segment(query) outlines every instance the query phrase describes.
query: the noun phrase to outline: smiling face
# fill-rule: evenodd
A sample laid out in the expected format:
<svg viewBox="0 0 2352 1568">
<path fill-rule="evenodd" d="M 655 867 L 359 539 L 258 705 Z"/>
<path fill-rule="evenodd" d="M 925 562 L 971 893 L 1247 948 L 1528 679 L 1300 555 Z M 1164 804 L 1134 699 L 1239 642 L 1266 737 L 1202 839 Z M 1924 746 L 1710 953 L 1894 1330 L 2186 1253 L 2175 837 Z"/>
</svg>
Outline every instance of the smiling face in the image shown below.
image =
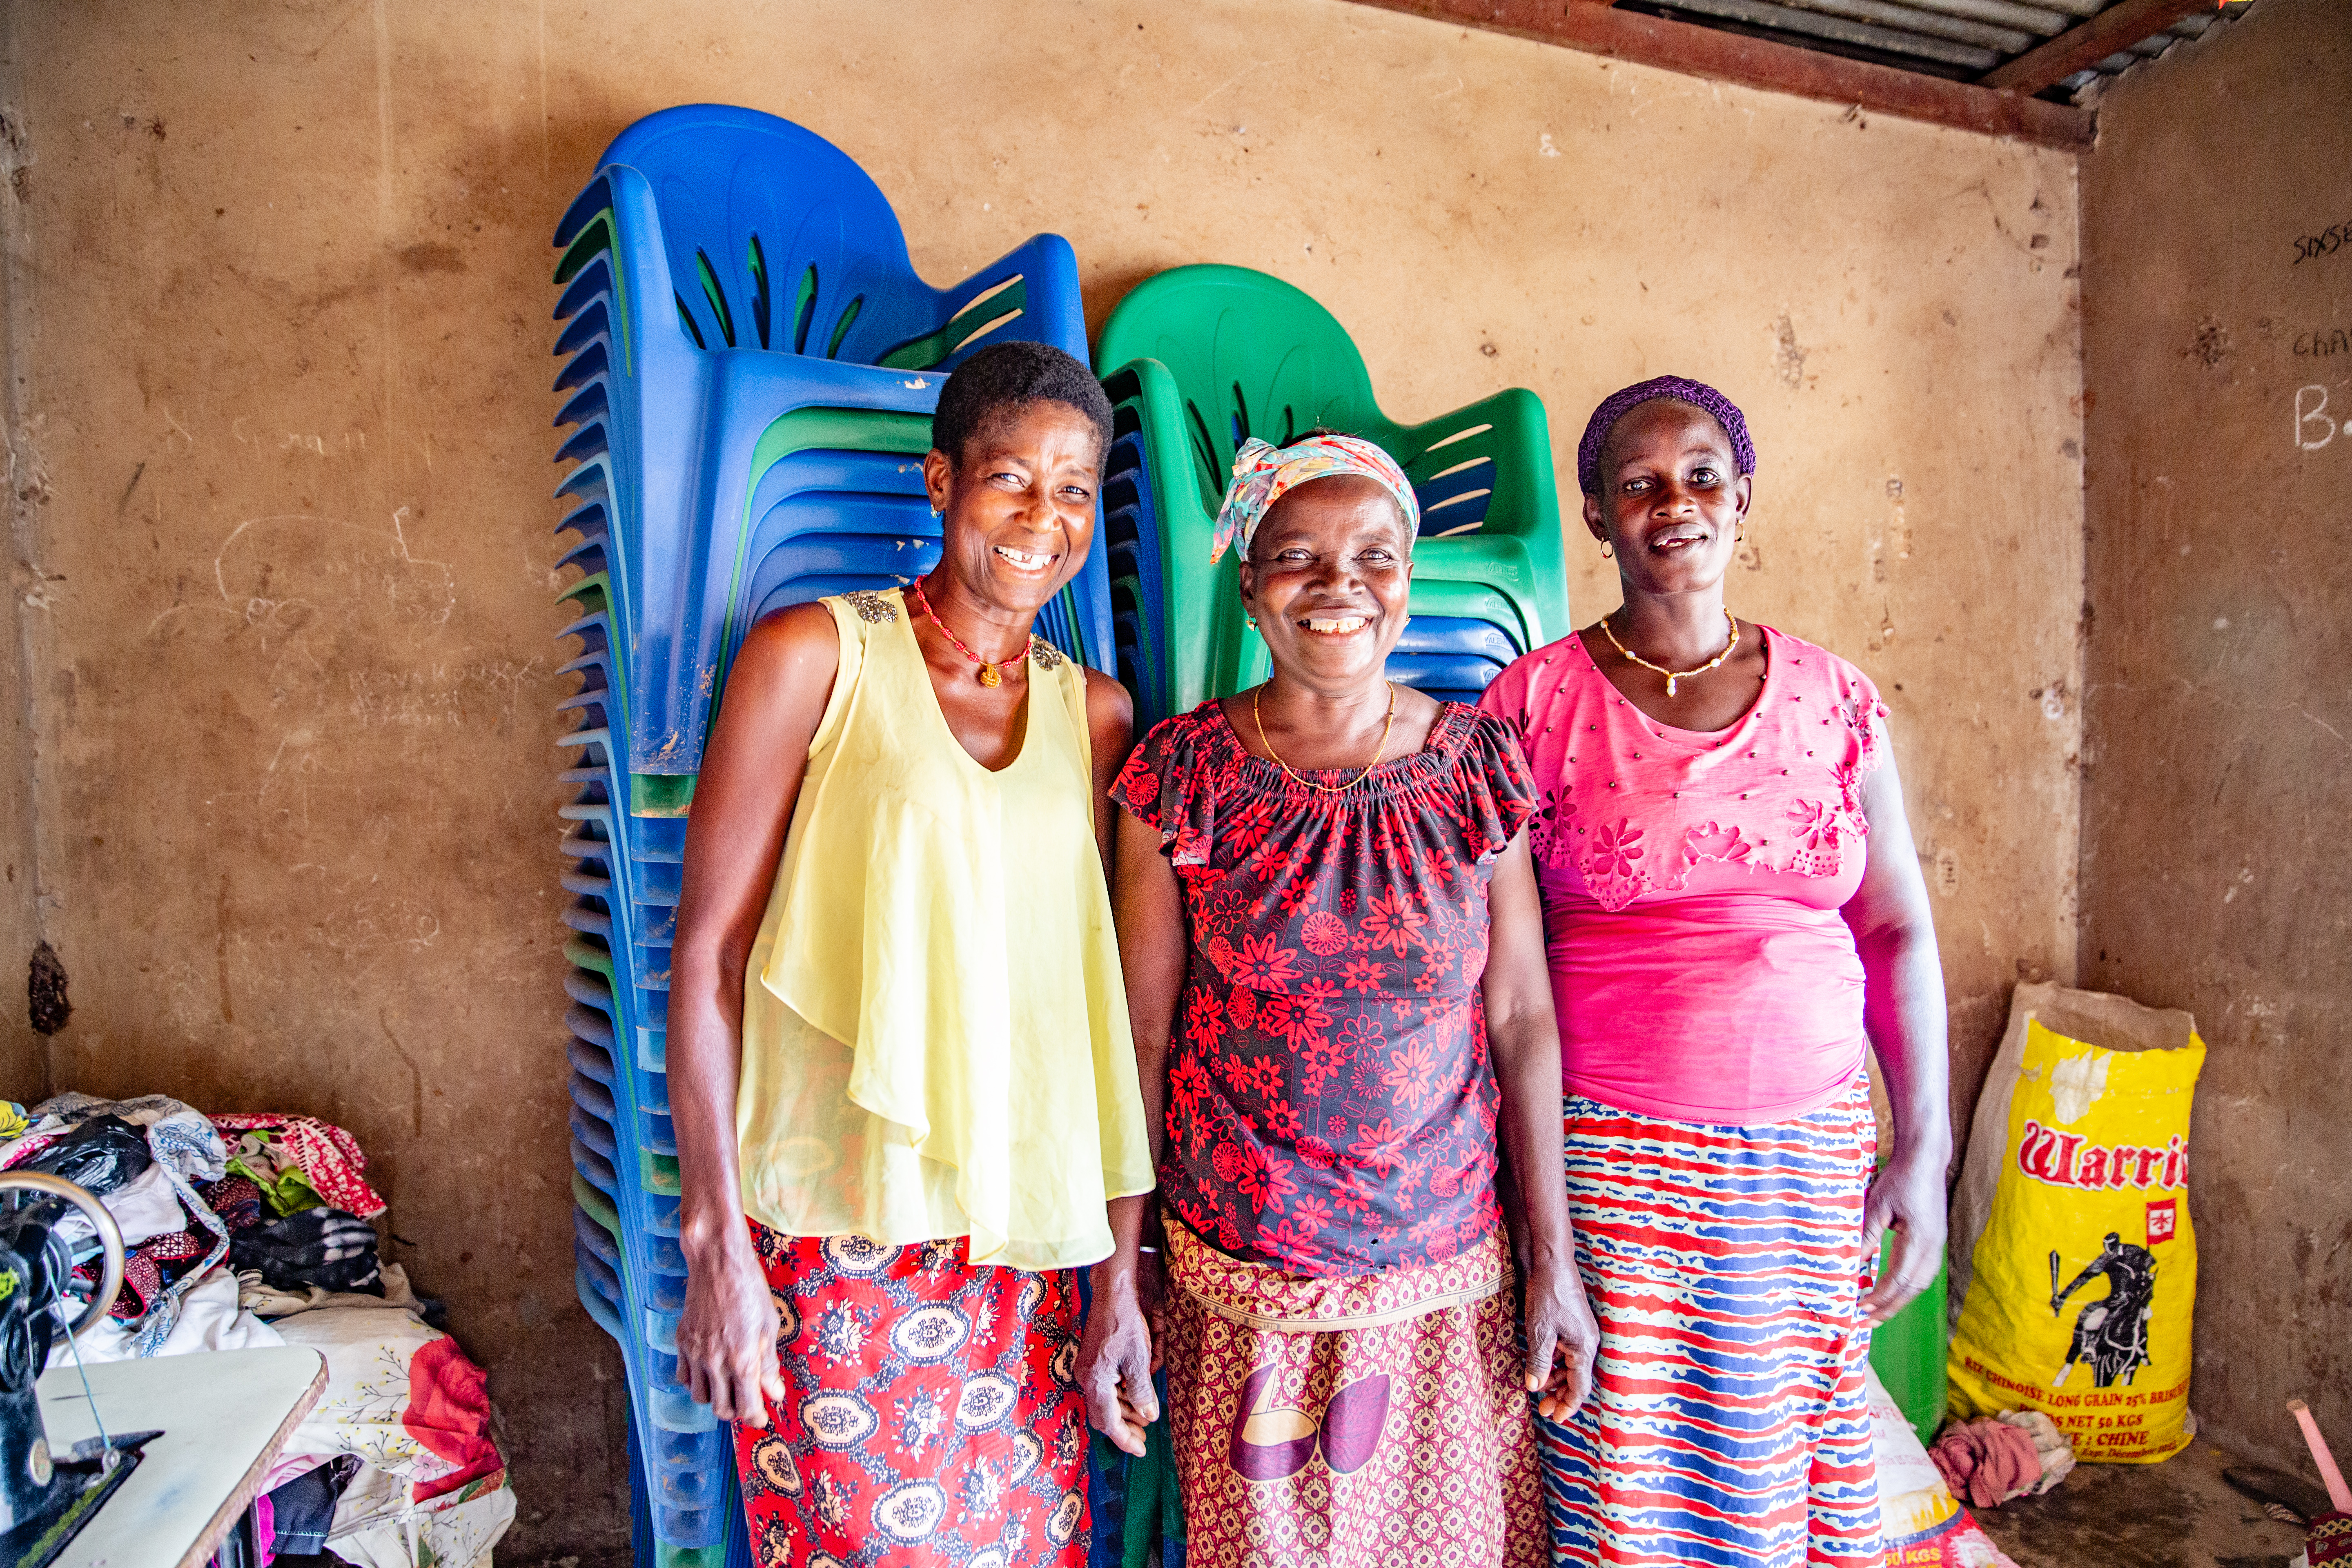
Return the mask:
<svg viewBox="0 0 2352 1568">
<path fill-rule="evenodd" d="M 942 513 L 942 569 L 978 602 L 1021 616 L 1032 615 L 1074 576 L 1086 557 L 1095 525 L 1102 453 L 1097 429 L 1083 413 L 1061 402 L 1038 401 L 1009 410 L 975 429 L 954 458 L 935 448 L 922 461 L 929 503 Z"/>
<path fill-rule="evenodd" d="M 1601 494 L 1584 498 L 1584 519 L 1594 537 L 1612 544 L 1621 574 L 1632 587 L 1655 594 L 1686 593 L 1717 584 L 1730 563 L 1739 522 L 1749 507 L 1752 479 L 1738 474 L 1728 437 L 1714 417 L 1685 404 L 1662 399 L 1637 405 L 1620 419 L 1604 444 L 1599 461 Z"/>
<path fill-rule="evenodd" d="M 1408 619 L 1412 539 L 1396 502 L 1377 480 L 1356 475 L 1334 475 L 1307 481 L 1284 494 L 1260 522 L 1239 574 L 1241 602 L 1254 615 L 1278 672 L 1311 687 L 1331 689 L 1378 679 Z"/>
</svg>

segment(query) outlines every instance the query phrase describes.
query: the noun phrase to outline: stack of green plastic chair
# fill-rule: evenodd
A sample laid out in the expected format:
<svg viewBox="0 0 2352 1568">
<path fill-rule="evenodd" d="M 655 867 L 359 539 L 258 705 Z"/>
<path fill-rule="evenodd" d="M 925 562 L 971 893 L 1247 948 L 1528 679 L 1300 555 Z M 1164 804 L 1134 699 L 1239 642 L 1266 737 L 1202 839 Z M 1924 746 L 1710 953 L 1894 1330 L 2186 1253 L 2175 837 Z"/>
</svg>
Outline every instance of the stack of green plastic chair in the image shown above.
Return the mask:
<svg viewBox="0 0 2352 1568">
<path fill-rule="evenodd" d="M 1390 664 L 1391 678 L 1444 698 L 1471 701 L 1508 660 L 1567 633 L 1570 624 L 1558 499 L 1546 414 L 1534 393 L 1513 387 L 1420 425 L 1401 425 L 1380 411 L 1360 355 L 1339 321 L 1306 293 L 1271 276 L 1231 266 L 1199 265 L 1162 272 L 1130 292 L 1114 310 L 1097 343 L 1097 364 L 1115 405 L 1115 446 L 1103 499 L 1118 671 L 1137 698 L 1139 728 L 1262 679 L 1269 668 L 1262 640 L 1245 626 L 1233 562 L 1209 563 L 1213 523 L 1239 443 L 1252 436 L 1279 444 L 1320 426 L 1373 440 L 1396 458 L 1413 484 L 1424 516 L 1415 549 L 1411 626 Z"/>
</svg>

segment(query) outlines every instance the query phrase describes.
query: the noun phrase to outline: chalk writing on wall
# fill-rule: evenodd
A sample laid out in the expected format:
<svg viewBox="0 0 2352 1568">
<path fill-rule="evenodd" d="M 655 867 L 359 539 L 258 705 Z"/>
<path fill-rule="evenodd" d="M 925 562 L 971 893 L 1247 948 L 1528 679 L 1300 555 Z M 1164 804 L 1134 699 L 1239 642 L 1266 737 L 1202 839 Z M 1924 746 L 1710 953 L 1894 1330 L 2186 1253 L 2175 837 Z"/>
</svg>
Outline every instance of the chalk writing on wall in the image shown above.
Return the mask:
<svg viewBox="0 0 2352 1568">
<path fill-rule="evenodd" d="M 2328 415 L 2329 388 L 2323 384 L 2311 384 L 2298 388 L 2294 395 L 2294 439 L 2296 447 L 2303 451 L 2315 451 L 2329 447 L 2341 428 L 2337 419 Z"/>
<path fill-rule="evenodd" d="M 2352 240 L 2352 221 L 2336 223 L 2316 234 L 2296 237 L 2293 242 L 2295 250 L 2294 266 L 2321 256 L 2334 254 Z"/>
</svg>

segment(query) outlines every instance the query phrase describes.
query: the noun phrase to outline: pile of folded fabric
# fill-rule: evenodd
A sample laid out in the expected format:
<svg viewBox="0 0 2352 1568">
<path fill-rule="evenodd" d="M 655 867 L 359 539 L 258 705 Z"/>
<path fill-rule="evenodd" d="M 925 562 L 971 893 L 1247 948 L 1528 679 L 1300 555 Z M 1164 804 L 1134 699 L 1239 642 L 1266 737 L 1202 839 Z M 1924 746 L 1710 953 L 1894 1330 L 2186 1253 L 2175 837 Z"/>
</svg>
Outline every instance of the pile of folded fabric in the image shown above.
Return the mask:
<svg viewBox="0 0 2352 1568">
<path fill-rule="evenodd" d="M 127 1255 L 123 1285 L 103 1323 L 52 1353 L 51 1364 L 291 1344 L 311 1345 L 326 1360 L 328 1388 L 286 1444 L 254 1509 L 262 1557 L 327 1551 L 362 1568 L 467 1568 L 484 1563 L 516 1511 L 502 1458 L 493 1441 L 486 1375 L 438 1326 L 439 1304 L 415 1296 L 401 1265 L 381 1262 L 374 1220 L 387 1205 L 364 1178 L 364 1155 L 346 1131 L 310 1117 L 236 1114 L 209 1117 L 163 1095 L 111 1103 L 68 1092 L 29 1110 L 0 1100 L 0 1168 L 38 1169 L 73 1180 L 96 1194 L 121 1227 Z M 82 1277 L 96 1284 L 98 1243 L 86 1220 L 68 1222 Z"/>
<path fill-rule="evenodd" d="M 2021 1496 L 2039 1495 L 2057 1486 L 2076 1463 L 2070 1440 L 2043 1412 L 2019 1410 L 1979 1420 L 1948 1422 L 1928 1454 L 1952 1492 L 1978 1508 L 1993 1508 Z"/>
</svg>

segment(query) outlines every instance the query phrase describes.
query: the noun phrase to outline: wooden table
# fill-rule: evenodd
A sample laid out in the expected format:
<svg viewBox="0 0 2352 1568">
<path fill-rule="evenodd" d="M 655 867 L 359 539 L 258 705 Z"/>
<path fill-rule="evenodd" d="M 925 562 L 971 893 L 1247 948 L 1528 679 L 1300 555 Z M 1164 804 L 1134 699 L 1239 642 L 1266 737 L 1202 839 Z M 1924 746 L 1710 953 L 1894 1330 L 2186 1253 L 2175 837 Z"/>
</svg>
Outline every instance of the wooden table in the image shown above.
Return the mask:
<svg viewBox="0 0 2352 1568">
<path fill-rule="evenodd" d="M 323 1358 L 308 1346 L 283 1346 L 110 1363 L 87 1368 L 89 1389 L 110 1434 L 161 1427 L 163 1435 L 146 1444 L 141 1463 L 58 1558 L 56 1568 L 202 1568 L 253 1500 L 284 1442 L 321 1395 L 327 1380 Z M 40 1377 L 37 1391 L 49 1443 L 59 1453 L 98 1431 L 79 1375 L 70 1363 Z"/>
</svg>

